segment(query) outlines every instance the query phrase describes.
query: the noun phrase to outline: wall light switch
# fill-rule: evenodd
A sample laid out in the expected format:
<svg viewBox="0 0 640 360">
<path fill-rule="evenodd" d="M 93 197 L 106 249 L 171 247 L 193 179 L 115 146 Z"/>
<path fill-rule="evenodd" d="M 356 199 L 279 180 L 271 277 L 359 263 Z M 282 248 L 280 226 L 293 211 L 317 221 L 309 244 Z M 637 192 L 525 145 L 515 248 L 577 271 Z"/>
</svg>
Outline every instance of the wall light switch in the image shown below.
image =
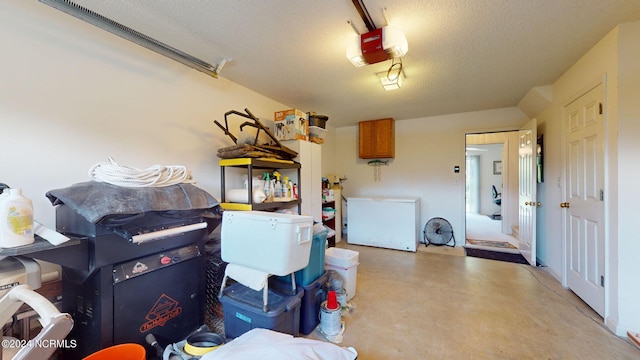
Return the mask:
<svg viewBox="0 0 640 360">
<path fill-rule="evenodd" d="M 460 171 L 460 166 L 454 166 L 454 173 L 459 173 Z"/>
</svg>

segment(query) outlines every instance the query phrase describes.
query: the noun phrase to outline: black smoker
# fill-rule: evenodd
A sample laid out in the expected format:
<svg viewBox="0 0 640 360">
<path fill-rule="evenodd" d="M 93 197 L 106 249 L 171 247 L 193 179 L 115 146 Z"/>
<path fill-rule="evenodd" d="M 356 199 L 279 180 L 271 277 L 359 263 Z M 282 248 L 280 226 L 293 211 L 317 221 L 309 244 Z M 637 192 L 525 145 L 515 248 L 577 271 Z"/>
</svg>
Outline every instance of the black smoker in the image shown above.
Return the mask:
<svg viewBox="0 0 640 360">
<path fill-rule="evenodd" d="M 49 259 L 41 255 L 43 260 L 60 264 L 63 268 L 62 311 L 70 313 L 74 321 L 74 327 L 67 339 L 76 339 L 77 347 L 63 353 L 65 359 L 82 358 L 101 349 L 117 344 L 134 342 L 145 346 L 148 358 L 155 357 L 155 352 L 145 341 L 146 334 L 153 334 L 162 347 L 181 340 L 204 323 L 204 317 L 206 273 L 204 251 L 204 243 L 210 230 L 218 225 L 220 217 L 204 218 L 202 212 L 180 211 L 149 212 L 132 216 L 119 216 L 109 217 L 95 224 L 88 221 L 66 204 L 56 207 L 56 226 L 58 231 L 69 236 L 80 237 L 82 244 L 65 249 L 63 254 L 57 253 Z"/>
</svg>

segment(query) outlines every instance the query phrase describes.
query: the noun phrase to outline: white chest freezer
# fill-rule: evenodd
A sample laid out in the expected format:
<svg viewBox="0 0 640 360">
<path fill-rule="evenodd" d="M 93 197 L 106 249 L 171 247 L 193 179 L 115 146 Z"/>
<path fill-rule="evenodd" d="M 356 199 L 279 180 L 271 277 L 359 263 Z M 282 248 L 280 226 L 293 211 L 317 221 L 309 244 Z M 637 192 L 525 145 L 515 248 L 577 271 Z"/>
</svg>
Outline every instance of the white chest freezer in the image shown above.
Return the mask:
<svg viewBox="0 0 640 360">
<path fill-rule="evenodd" d="M 364 245 L 416 252 L 420 236 L 420 203 L 418 197 L 348 197 L 347 202 L 347 242 L 351 244 Z"/>
</svg>

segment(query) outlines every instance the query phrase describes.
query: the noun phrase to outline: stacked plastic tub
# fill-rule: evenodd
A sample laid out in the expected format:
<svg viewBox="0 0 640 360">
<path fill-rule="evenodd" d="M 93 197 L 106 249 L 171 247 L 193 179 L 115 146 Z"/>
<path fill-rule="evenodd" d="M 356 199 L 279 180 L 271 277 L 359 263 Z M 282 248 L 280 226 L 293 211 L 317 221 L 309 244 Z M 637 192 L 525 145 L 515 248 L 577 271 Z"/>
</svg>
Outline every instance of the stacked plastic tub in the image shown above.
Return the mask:
<svg viewBox="0 0 640 360">
<path fill-rule="evenodd" d="M 296 272 L 306 268 L 309 264 L 313 235 L 313 217 L 257 211 L 224 211 L 221 230 L 221 259 L 228 263 L 219 297 L 223 307 L 225 334 L 226 338 L 235 338 L 254 328 L 264 328 L 298 336 L 300 329 L 300 309 L 305 291 L 296 287 L 296 281 L 291 280 Z M 288 286 L 269 286 L 269 278 L 274 275 L 290 279 Z M 233 278 L 238 283 L 225 287 L 227 278 Z"/>
<path fill-rule="evenodd" d="M 224 289 L 220 300 L 223 306 L 225 337 L 231 339 L 235 338 L 255 328 L 262 328 L 298 336 L 300 329 L 300 308 L 303 291 L 299 290 L 295 295 L 289 296 L 270 289 L 268 293 L 270 308 L 265 312 L 262 307 L 262 292 L 254 290 L 239 283 L 236 283 Z"/>
<path fill-rule="evenodd" d="M 304 268 L 295 272 L 295 281 L 297 288 L 301 288 L 305 291 L 301 300 L 300 317 L 300 332 L 305 335 L 311 334 L 319 323 L 320 304 L 327 299 L 327 286 L 328 276 L 324 269 L 325 255 L 325 248 L 328 230 L 321 224 L 314 225 L 314 232 L 308 265 Z M 290 288 L 291 277 L 281 277 L 273 278 L 272 284 L 274 288 L 279 290 L 285 292 Z"/>
</svg>

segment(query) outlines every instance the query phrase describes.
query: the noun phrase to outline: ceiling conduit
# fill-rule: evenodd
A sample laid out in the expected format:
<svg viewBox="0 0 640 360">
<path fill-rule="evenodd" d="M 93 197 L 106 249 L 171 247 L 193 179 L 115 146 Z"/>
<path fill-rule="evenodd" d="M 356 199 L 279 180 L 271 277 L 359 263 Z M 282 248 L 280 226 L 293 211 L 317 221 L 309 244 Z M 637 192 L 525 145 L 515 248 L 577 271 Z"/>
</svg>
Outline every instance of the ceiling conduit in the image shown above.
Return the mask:
<svg viewBox="0 0 640 360">
<path fill-rule="evenodd" d="M 372 31 L 376 29 L 376 27 L 369 13 L 364 4 L 363 0 L 352 0 L 352 2 L 366 26 L 368 30 L 368 31 Z"/>
<path fill-rule="evenodd" d="M 139 32 L 79 5 L 67 0 L 38 0 L 41 2 L 105 30 L 172 59 L 183 64 L 218 79 L 218 74 L 220 70 L 221 66 L 213 66 L 210 64 L 165 44 Z"/>
</svg>

